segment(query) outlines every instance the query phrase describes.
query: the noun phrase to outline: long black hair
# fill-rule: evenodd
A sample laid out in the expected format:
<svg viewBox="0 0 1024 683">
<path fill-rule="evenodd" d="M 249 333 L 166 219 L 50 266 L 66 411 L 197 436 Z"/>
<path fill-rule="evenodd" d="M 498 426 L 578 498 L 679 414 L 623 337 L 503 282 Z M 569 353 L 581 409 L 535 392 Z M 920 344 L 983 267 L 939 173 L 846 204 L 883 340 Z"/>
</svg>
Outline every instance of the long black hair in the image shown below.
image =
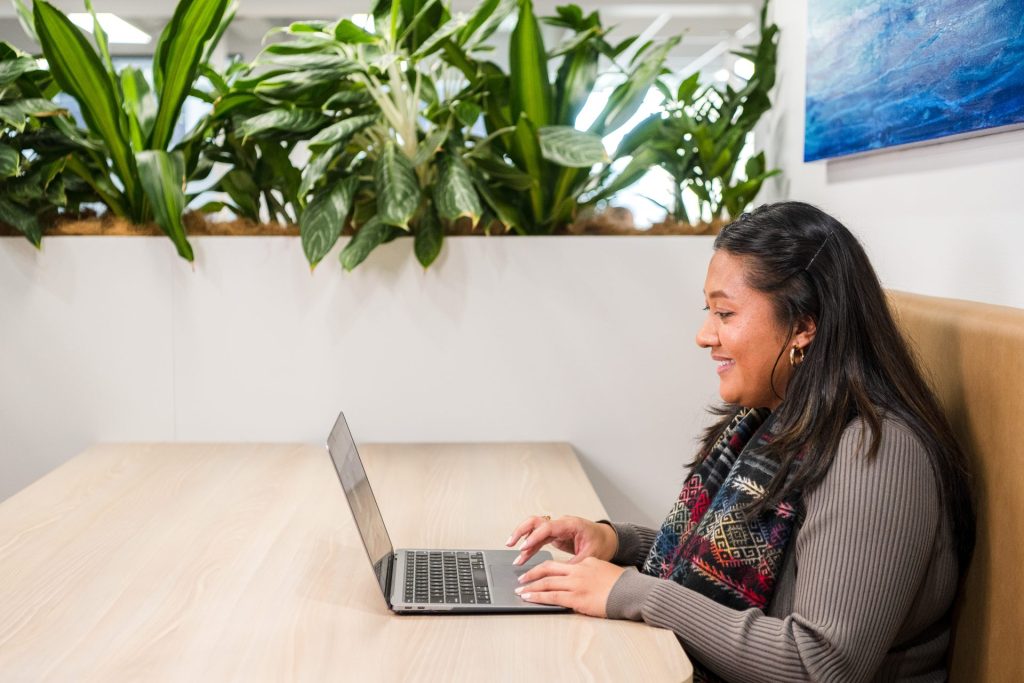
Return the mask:
<svg viewBox="0 0 1024 683">
<path fill-rule="evenodd" d="M 942 503 L 950 517 L 962 573 L 966 568 L 974 544 L 974 519 L 966 457 L 893 317 L 880 283 L 861 244 L 843 224 L 812 205 L 789 201 L 762 206 L 725 227 L 715 240 L 714 248 L 745 259 L 747 285 L 770 296 L 778 324 L 791 331 L 800 320 L 813 319 L 816 329 L 814 340 L 806 347 L 804 360 L 793 373 L 773 420 L 773 440 L 766 448 L 767 454 L 780 460 L 782 466 L 765 495 L 751 510 L 755 513 L 765 510 L 795 490 L 810 491 L 830 469 L 844 430 L 853 419 L 860 417 L 871 436 L 866 458 L 878 455 L 882 421 L 888 417 L 905 423 L 921 441 L 932 460 Z M 700 459 L 708 452 L 739 406 L 726 406 L 715 411 L 725 417 L 706 431 Z M 808 454 L 794 475 L 786 477 L 792 462 L 799 452 Z M 789 350 L 789 338 L 780 349 L 775 367 Z"/>
</svg>

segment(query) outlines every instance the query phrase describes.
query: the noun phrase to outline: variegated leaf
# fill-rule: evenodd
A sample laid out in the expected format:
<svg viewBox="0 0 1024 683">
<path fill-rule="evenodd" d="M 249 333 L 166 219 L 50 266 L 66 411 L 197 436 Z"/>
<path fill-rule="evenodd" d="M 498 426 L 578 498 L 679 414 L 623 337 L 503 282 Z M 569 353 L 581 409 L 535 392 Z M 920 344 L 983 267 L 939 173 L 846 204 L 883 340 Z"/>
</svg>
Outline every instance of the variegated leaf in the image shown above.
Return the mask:
<svg viewBox="0 0 1024 683">
<path fill-rule="evenodd" d="M 410 221 L 419 206 L 420 198 L 420 190 L 417 178 L 411 162 L 401 151 L 393 141 L 388 141 L 376 165 L 375 180 L 377 195 L 377 214 L 381 223 L 398 227 L 408 230 Z"/>
<path fill-rule="evenodd" d="M 313 269 L 327 254 L 336 243 L 351 210 L 359 178 L 352 176 L 334 184 L 330 190 L 317 195 L 302 213 L 300 220 L 300 232 L 303 249 L 308 261 Z"/>
<path fill-rule="evenodd" d="M 470 217 L 474 224 L 479 220 L 482 213 L 482 207 L 472 177 L 461 160 L 456 157 L 448 158 L 443 164 L 441 173 L 435 188 L 434 197 L 439 216 L 448 221 L 454 221 L 461 217 Z"/>
<path fill-rule="evenodd" d="M 608 156 L 600 136 L 568 126 L 547 126 L 539 129 L 538 134 L 542 155 L 547 160 L 565 167 L 576 168 L 588 168 L 596 164 L 608 162 Z"/>
</svg>

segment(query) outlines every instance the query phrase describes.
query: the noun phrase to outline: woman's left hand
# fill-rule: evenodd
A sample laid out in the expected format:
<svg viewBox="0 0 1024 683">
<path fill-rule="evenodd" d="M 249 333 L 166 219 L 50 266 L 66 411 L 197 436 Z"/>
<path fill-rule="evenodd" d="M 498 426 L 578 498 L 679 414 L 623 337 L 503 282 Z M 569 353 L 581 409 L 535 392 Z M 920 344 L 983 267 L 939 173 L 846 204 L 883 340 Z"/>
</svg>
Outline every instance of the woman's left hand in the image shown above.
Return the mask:
<svg viewBox="0 0 1024 683">
<path fill-rule="evenodd" d="M 538 565 L 522 575 L 519 580 L 522 585 L 516 591 L 522 599 L 530 602 L 567 607 L 577 612 L 597 617 L 605 617 L 607 598 L 614 584 L 625 570 L 621 567 L 592 557 L 587 557 L 578 563 L 572 564 L 548 560 Z"/>
</svg>

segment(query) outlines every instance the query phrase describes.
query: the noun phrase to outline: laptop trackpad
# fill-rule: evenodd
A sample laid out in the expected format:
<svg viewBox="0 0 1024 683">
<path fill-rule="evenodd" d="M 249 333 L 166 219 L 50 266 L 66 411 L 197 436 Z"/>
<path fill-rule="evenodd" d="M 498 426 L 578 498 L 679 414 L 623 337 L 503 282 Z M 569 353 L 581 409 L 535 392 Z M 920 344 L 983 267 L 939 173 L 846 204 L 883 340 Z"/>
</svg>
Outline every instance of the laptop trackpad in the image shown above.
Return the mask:
<svg viewBox="0 0 1024 683">
<path fill-rule="evenodd" d="M 518 580 L 520 576 L 547 559 L 552 559 L 549 552 L 540 552 L 526 564 L 522 566 L 516 566 L 509 563 L 489 563 L 489 568 L 492 585 L 492 602 L 502 604 L 529 604 L 521 600 L 513 591 L 521 585 Z"/>
<path fill-rule="evenodd" d="M 524 602 L 513 591 L 521 585 L 518 581 L 519 576 L 529 570 L 529 567 L 519 567 L 506 564 L 493 564 L 489 565 L 492 585 L 492 602 L 502 604 L 516 604 Z"/>
</svg>

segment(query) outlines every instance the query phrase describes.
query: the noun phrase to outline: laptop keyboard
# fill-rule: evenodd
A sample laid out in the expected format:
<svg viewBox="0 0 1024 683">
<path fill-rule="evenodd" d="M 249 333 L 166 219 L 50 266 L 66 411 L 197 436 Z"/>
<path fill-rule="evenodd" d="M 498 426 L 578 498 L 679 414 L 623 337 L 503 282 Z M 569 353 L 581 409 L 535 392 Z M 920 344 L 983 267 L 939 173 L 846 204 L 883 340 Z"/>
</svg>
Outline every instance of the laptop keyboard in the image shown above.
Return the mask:
<svg viewBox="0 0 1024 683">
<path fill-rule="evenodd" d="M 487 604 L 491 602 L 482 552 L 456 551 L 406 551 L 405 596 L 406 603 Z"/>
</svg>

